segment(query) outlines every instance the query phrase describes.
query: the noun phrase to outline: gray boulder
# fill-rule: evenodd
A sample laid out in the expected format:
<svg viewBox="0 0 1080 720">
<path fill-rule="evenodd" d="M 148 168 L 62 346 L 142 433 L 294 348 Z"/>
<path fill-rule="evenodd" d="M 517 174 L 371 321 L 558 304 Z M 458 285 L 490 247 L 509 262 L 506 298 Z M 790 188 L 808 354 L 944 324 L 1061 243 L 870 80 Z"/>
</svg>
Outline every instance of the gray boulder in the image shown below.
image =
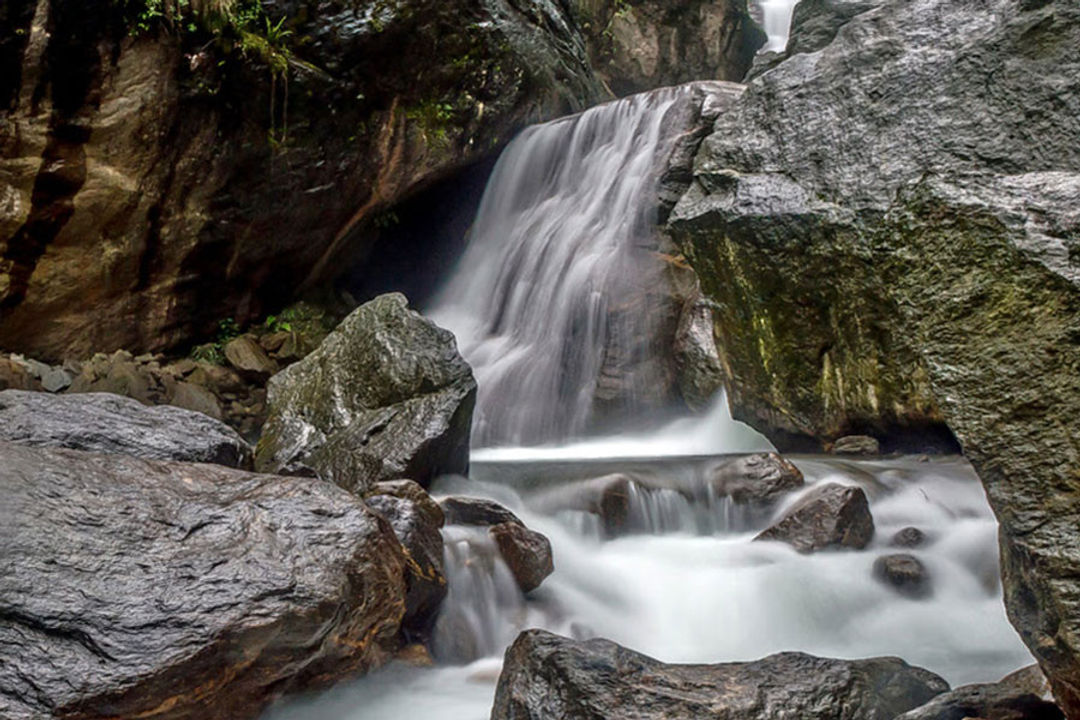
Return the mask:
<svg viewBox="0 0 1080 720">
<path fill-rule="evenodd" d="M 256 450 L 255 465 L 260 471 L 318 475 L 360 494 L 372 483 L 406 477 L 427 486 L 435 476 L 446 473 L 463 473 L 467 470 L 470 425 L 477 387 L 470 368 L 458 353 L 453 335 L 408 308 L 405 296 L 395 293 L 378 297 L 355 310 L 310 355 L 274 376 L 268 385 L 268 419 Z"/>
<path fill-rule="evenodd" d="M 1080 262 L 1080 53 L 1080 6 L 1073 0 L 914 0 L 879 3 L 837 25 L 834 37 L 814 53 L 797 53 L 757 76 L 714 125 L 693 163 L 694 182 L 671 215 L 670 228 L 714 303 L 714 321 L 725 356 L 733 413 L 778 441 L 796 436 L 820 441 L 857 426 L 887 440 L 954 437 L 978 472 L 1001 526 L 1002 577 L 1009 617 L 1045 671 L 1067 716 L 1080 717 L 1080 581 L 1076 575 L 1080 452 L 1076 418 L 1080 416 Z"/>
<path fill-rule="evenodd" d="M 232 720 L 256 717 L 262 708 L 281 693 L 315 688 L 384 663 L 397 648 L 399 627 L 405 608 L 402 552 L 389 527 L 349 493 L 320 480 L 258 475 L 213 465 L 166 462 L 0 443 L 0 645 L 4 650 L 0 671 L 0 716 L 8 720 L 103 717 Z"/>
<path fill-rule="evenodd" d="M 236 431 L 219 421 L 200 413 L 169 406 L 147 407 L 132 399 L 107 393 L 90 393 L 57 395 L 16 390 L 0 390 L 0 440 L 28 446 L 66 448 L 101 453 L 122 454 L 149 459 L 212 463 L 232 467 L 249 468 L 252 460 L 252 450 Z"/>
<path fill-rule="evenodd" d="M 895 658 L 876 658 L 852 661 L 826 659 L 795 652 L 781 653 L 753 662 L 695 665 L 665 664 L 606 640 L 576 641 L 539 630 L 524 631 L 506 652 L 491 716 L 492 720 L 701 720 L 772 720 L 776 718 L 798 718 L 802 720 L 892 720 L 896 715 L 923 704 L 949 687 L 941 677 Z"/>
<path fill-rule="evenodd" d="M 786 542 L 803 554 L 829 549 L 861 549 L 866 547 L 874 536 L 874 524 L 865 493 L 861 488 L 831 483 L 813 489 L 797 502 L 773 525 L 760 533 L 754 540 L 776 540 Z"/>
<path fill-rule="evenodd" d="M 710 469 L 709 483 L 718 497 L 730 497 L 734 502 L 742 504 L 769 505 L 783 495 L 804 486 L 804 476 L 796 466 L 776 453 L 759 453 L 725 458 Z"/>
</svg>

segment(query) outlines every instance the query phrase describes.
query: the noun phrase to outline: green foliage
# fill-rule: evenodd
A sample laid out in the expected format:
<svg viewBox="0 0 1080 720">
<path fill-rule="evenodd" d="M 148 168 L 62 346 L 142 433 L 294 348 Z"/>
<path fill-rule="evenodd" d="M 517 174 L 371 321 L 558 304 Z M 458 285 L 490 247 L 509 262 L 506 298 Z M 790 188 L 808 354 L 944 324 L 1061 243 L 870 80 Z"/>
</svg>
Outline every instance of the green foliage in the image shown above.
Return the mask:
<svg viewBox="0 0 1080 720">
<path fill-rule="evenodd" d="M 217 335 L 214 341 L 197 346 L 191 351 L 190 356 L 194 360 L 219 365 L 225 363 L 224 347 L 228 342 L 241 334 L 240 326 L 234 318 L 229 317 L 219 321 Z"/>
</svg>

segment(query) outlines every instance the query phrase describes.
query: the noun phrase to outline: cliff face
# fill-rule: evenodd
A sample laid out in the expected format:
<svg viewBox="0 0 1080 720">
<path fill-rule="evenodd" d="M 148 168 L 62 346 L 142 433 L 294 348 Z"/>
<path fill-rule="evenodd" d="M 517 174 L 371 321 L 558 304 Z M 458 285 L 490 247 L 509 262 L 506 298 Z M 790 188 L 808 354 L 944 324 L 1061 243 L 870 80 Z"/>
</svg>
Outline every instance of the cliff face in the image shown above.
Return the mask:
<svg viewBox="0 0 1080 720">
<path fill-rule="evenodd" d="M 10 5 L 0 59 L 5 80 L 0 119 L 0 236 L 2 242 L 0 346 L 50 357 L 119 348 L 164 349 L 205 332 L 226 315 L 242 321 L 331 275 L 363 249 L 365 232 L 394 201 L 489 152 L 525 123 L 579 109 L 605 96 L 588 67 L 585 49 L 568 16 L 556 6 L 540 2 L 396 2 L 357 8 L 350 3 L 266 2 L 262 11 L 271 23 L 286 17 L 280 40 L 267 40 L 271 29 L 222 38 L 164 22 L 141 32 L 113 3 L 41 2 Z"/>
<path fill-rule="evenodd" d="M 800 52 L 799 25 L 787 58 L 758 72 L 743 94 L 717 121 L 693 163 L 693 180 L 671 215 L 670 228 L 716 304 L 714 315 L 734 411 L 782 443 L 828 439 L 851 429 L 868 429 L 888 439 L 945 422 L 981 476 L 1000 523 L 1003 570 L 1009 616 L 1042 665 L 1067 716 L 1080 718 L 1080 587 L 1075 578 L 1076 517 L 1080 503 L 1080 373 L 1080 60 L 1072 49 L 1080 43 L 1080 9 L 1073 2 L 986 3 L 967 0 L 920 0 L 901 3 L 816 3 L 800 19 L 814 29 L 813 52 Z"/>
</svg>

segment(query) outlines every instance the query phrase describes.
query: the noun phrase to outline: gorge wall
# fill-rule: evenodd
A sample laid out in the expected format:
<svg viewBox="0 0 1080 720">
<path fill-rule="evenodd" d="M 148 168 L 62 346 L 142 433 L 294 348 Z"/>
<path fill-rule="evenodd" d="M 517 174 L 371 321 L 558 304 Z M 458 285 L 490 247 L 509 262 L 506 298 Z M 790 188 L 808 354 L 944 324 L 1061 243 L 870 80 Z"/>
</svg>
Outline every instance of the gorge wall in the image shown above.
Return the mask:
<svg viewBox="0 0 1080 720">
<path fill-rule="evenodd" d="M 787 57 L 756 70 L 744 93 L 718 119 L 692 162 L 692 181 L 670 216 L 669 226 L 710 296 L 734 413 L 788 447 L 825 440 L 853 430 L 869 430 L 887 438 L 948 426 L 974 464 L 999 519 L 1006 601 L 1011 620 L 1043 667 L 1067 716 L 1080 718 L 1080 585 L 1076 580 L 1075 526 L 1080 499 L 1080 440 L 1075 419 L 1080 407 L 1080 62 L 1073 50 L 1080 42 L 1080 9 L 1074 2 L 973 2 L 969 0 L 921 0 L 901 3 L 808 3 L 798 15 Z"/>
</svg>

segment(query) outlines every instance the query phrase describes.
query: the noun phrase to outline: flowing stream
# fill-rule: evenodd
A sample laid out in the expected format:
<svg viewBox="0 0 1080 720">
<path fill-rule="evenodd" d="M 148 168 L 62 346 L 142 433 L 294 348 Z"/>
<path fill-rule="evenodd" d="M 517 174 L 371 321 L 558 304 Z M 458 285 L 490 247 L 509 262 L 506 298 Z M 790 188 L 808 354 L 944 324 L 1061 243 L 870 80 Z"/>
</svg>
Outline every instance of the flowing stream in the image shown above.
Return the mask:
<svg viewBox="0 0 1080 720">
<path fill-rule="evenodd" d="M 481 529 L 451 526 L 444 529 L 448 594 L 431 640 L 437 666 L 421 668 L 398 664 L 318 695 L 286 701 L 267 712 L 266 720 L 481 720 L 488 717 L 503 651 L 522 628 L 541 627 L 575 637 L 602 636 L 665 661 L 712 662 L 756 659 L 779 650 L 800 650 L 841 659 L 893 654 L 937 672 L 953 683 L 996 680 L 1032 660 L 1005 616 L 999 583 L 995 520 L 972 468 L 961 458 L 852 460 L 817 456 L 794 457 L 808 484 L 770 510 L 751 512 L 708 493 L 708 479 L 724 454 L 771 450 L 766 439 L 732 419 L 722 396 L 706 414 L 633 435 L 581 439 L 606 345 L 614 333 L 649 333 L 647 324 L 611 328 L 606 308 L 624 301 L 641 252 L 651 251 L 657 172 L 678 130 L 672 114 L 686 98 L 686 89 L 666 89 L 599 107 L 574 117 L 528 129 L 508 147 L 490 179 L 466 256 L 451 278 L 433 314 L 453 330 L 478 376 L 480 392 L 470 478 L 442 478 L 432 492 L 490 497 L 506 505 L 552 542 L 556 572 L 526 598 Z M 801 555 L 783 543 L 753 541 L 754 536 L 812 485 L 828 482 L 858 485 L 867 492 L 876 526 L 876 537 L 866 550 Z M 873 578 L 871 568 L 897 530 L 913 525 L 929 540 L 913 552 L 929 570 L 933 592 L 922 600 L 905 597 Z M 596 478 L 618 472 L 635 480 L 624 533 L 613 536 L 579 499 Z"/>
<path fill-rule="evenodd" d="M 794 8 L 799 0 L 760 0 L 759 4 L 762 12 L 763 20 L 763 27 L 768 37 L 766 44 L 762 49 L 764 51 L 779 52 L 785 49 L 789 35 Z"/>
</svg>

